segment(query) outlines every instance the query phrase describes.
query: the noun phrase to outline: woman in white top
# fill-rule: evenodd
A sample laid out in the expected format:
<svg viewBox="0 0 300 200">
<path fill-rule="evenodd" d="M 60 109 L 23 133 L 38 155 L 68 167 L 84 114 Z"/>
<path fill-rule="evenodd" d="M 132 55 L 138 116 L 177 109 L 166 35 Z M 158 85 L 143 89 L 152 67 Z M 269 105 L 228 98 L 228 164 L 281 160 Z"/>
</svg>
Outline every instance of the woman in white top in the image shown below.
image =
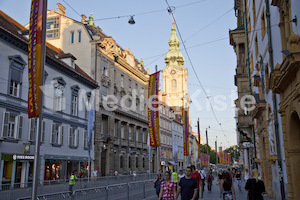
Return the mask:
<svg viewBox="0 0 300 200">
<path fill-rule="evenodd" d="M 248 170 L 246 167 L 244 174 L 244 178 L 245 184 L 249 178 L 250 175 Z"/>
</svg>

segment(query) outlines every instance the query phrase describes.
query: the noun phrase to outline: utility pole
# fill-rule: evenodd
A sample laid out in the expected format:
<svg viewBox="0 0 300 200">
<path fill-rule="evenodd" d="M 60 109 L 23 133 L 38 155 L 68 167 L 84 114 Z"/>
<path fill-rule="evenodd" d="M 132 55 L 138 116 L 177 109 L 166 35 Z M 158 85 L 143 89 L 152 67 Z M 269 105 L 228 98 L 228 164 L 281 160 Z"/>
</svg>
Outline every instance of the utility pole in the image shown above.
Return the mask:
<svg viewBox="0 0 300 200">
<path fill-rule="evenodd" d="M 157 153 L 156 151 L 157 155 L 157 172 L 159 172 L 160 168 L 160 153 L 158 145 L 156 148 Z M 155 65 L 155 72 L 157 72 L 157 65 Z"/>
<path fill-rule="evenodd" d="M 200 138 L 201 139 L 200 135 L 200 131 L 199 118 L 198 119 L 197 123 L 198 133 L 198 161 L 200 157 L 201 159 L 201 154 L 200 156 L 201 151 L 200 146 L 201 142 Z"/>
<path fill-rule="evenodd" d="M 210 165 L 210 160 L 208 148 L 208 132 L 206 127 L 206 143 L 207 149 L 208 163 L 208 168 Z"/>
<path fill-rule="evenodd" d="M 216 155 L 216 165 L 218 165 L 218 154 L 217 151 L 218 153 L 217 146 L 217 135 L 216 137 L 215 145 Z"/>
</svg>

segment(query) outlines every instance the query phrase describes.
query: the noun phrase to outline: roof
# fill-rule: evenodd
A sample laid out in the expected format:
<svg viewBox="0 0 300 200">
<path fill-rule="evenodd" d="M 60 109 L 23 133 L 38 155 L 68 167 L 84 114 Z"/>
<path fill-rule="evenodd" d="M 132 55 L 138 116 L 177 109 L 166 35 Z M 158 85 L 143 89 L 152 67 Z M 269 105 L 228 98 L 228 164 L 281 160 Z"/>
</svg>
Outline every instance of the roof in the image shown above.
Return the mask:
<svg viewBox="0 0 300 200">
<path fill-rule="evenodd" d="M 26 33 L 26 28 L 17 22 L 5 13 L 4 12 L 0 10 L 0 28 L 1 28 L 9 34 L 13 35 L 14 36 L 18 39 L 25 43 L 26 45 L 25 49 L 28 51 L 28 39 L 22 34 Z M 50 58 L 58 63 L 65 68 L 70 72 L 70 71 L 76 74 L 80 77 L 85 79 L 89 81 L 92 86 L 96 88 L 97 86 L 97 82 L 85 73 L 83 71 L 79 66 L 76 66 L 75 69 L 70 66 L 61 60 L 60 60 L 58 56 L 61 55 L 67 54 L 60 49 L 48 43 L 46 43 L 46 54 L 48 58 Z M 47 58 L 46 57 L 46 62 L 48 62 Z"/>
</svg>

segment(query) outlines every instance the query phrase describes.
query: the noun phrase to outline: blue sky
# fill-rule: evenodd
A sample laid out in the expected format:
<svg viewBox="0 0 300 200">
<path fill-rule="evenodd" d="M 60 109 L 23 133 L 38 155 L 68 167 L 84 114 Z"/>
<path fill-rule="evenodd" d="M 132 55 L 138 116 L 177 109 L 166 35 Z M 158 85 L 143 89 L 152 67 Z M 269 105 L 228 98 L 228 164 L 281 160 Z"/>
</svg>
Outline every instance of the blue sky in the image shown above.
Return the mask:
<svg viewBox="0 0 300 200">
<path fill-rule="evenodd" d="M 193 131 L 198 131 L 195 126 L 197 122 L 197 118 L 200 118 L 200 125 L 201 135 L 204 136 L 206 127 L 211 126 L 208 130 L 209 136 L 209 144 L 214 147 L 214 141 L 218 136 L 218 146 L 221 142 L 224 148 L 236 144 L 236 138 L 234 113 L 232 99 L 232 93 L 236 95 L 236 88 L 234 85 L 234 78 L 236 63 L 236 59 L 234 51 L 232 47 L 229 43 L 229 29 L 236 29 L 236 21 L 233 8 L 234 4 L 233 0 L 168 0 L 169 4 L 175 7 L 175 18 L 181 34 L 186 46 L 196 72 L 212 103 L 213 107 L 221 108 L 221 102 L 228 108 L 221 111 L 215 109 L 215 113 L 218 120 L 222 124 L 223 132 L 217 122 L 212 112 L 207 110 L 199 110 L 196 104 L 197 100 L 204 109 L 206 106 L 206 98 L 204 93 L 199 85 L 186 53 L 183 49 L 181 51 L 185 58 L 185 67 L 189 70 L 188 83 L 188 90 L 191 97 L 198 90 L 200 91 L 199 95 L 192 100 L 190 112 L 193 124 Z M 88 16 L 92 13 L 94 17 L 96 26 L 98 26 L 108 35 L 112 36 L 116 41 L 120 45 L 124 48 L 130 48 L 137 59 L 144 58 L 145 68 L 149 68 L 151 73 L 155 71 L 155 65 L 158 65 L 159 71 L 165 67 L 163 54 L 168 51 L 168 40 L 171 33 L 172 19 L 167 10 L 167 5 L 165 0 L 113 0 L 115 1 L 80 0 L 48 0 L 48 9 L 52 9 L 56 10 L 56 3 L 62 3 L 66 8 L 66 14 L 67 16 L 80 21 L 80 17 L 76 12 Z M 29 20 L 31 0 L 0 0 L 0 9 L 17 21 L 23 25 L 27 24 Z M 106 18 L 133 15 L 136 22 L 134 25 L 127 24 L 129 17 L 105 20 L 96 20 Z M 72 6 L 76 11 L 75 13 L 65 2 Z M 138 13 L 152 12 L 147 14 L 140 14 Z M 180 48 L 184 48 L 181 43 Z M 218 102 L 214 98 L 219 98 Z"/>
</svg>

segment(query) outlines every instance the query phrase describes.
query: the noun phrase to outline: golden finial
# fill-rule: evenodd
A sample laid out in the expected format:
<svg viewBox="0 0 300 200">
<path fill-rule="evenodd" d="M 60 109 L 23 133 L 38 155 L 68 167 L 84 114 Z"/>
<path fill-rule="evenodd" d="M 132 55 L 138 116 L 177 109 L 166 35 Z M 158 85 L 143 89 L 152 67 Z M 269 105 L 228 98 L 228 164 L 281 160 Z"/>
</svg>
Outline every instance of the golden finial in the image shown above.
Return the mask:
<svg viewBox="0 0 300 200">
<path fill-rule="evenodd" d="M 172 27 L 175 28 L 175 22 L 172 22 Z"/>
</svg>

